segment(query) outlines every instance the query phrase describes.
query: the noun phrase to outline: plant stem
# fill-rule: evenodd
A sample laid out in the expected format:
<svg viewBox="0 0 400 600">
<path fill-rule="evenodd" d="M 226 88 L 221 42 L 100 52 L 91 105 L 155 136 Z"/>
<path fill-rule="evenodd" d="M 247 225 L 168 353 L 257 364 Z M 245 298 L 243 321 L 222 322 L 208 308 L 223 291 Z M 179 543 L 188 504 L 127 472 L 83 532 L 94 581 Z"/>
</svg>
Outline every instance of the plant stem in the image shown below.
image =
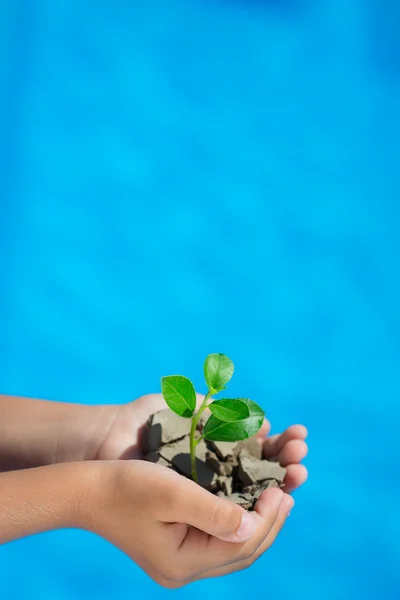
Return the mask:
<svg viewBox="0 0 400 600">
<path fill-rule="evenodd" d="M 211 391 L 209 391 L 205 397 L 198 411 L 192 418 L 190 433 L 190 453 L 191 467 L 192 479 L 198 484 L 196 461 L 196 447 L 199 440 L 195 439 L 196 428 L 201 415 L 204 411 L 207 405 L 207 403 L 211 395 Z"/>
</svg>

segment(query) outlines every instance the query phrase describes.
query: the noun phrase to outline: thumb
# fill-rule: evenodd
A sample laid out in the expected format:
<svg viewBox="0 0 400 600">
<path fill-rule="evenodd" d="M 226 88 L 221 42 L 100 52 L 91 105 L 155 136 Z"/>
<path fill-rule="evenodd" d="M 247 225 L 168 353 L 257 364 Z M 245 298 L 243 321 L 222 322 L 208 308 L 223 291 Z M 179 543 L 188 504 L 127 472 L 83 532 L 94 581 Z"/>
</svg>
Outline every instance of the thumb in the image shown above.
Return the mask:
<svg viewBox="0 0 400 600">
<path fill-rule="evenodd" d="M 249 539 L 255 531 L 256 527 L 256 521 L 253 516 L 242 508 L 231 501 L 212 494 L 190 480 L 185 480 L 184 483 L 180 502 L 177 508 L 176 521 L 190 525 L 206 533 L 223 541 L 230 542 L 237 542 L 241 543 Z"/>
</svg>

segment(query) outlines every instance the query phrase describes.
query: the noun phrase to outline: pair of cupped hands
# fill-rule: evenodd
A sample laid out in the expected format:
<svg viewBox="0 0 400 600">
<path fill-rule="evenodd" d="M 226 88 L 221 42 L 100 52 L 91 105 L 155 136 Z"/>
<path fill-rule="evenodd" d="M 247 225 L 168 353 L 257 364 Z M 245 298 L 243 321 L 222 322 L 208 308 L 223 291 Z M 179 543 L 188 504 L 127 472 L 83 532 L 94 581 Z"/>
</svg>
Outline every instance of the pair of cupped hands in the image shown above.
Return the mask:
<svg viewBox="0 0 400 600">
<path fill-rule="evenodd" d="M 248 567 L 270 548 L 283 526 L 294 504 L 291 494 L 307 480 L 307 470 L 301 463 L 307 453 L 307 429 L 302 425 L 292 425 L 281 434 L 269 435 L 271 425 L 266 419 L 257 436 L 262 446 L 264 458 L 278 460 L 287 470 L 283 489 L 269 488 L 262 493 L 253 512 L 249 513 L 229 500 L 214 495 L 168 468 L 142 460 L 141 433 L 150 415 L 166 407 L 162 395 L 155 394 L 142 397 L 131 403 L 115 407 L 105 434 L 98 450 L 96 464 L 104 467 L 98 471 L 102 493 L 93 506 L 90 496 L 86 500 L 84 526 L 107 539 L 128 555 L 158 583 L 169 588 L 179 587 L 199 579 L 225 575 Z M 199 405 L 204 397 L 198 395 Z"/>
</svg>

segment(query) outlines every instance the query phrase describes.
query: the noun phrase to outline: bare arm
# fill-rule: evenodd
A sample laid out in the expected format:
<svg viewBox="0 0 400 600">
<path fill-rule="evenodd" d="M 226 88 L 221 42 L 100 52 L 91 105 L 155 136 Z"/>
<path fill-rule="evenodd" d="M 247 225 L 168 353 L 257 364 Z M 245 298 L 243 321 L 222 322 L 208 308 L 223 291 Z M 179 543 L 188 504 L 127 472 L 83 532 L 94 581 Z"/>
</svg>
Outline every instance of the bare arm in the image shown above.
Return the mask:
<svg viewBox="0 0 400 600">
<path fill-rule="evenodd" d="M 77 526 L 76 518 L 80 504 L 85 474 L 90 473 L 83 463 L 70 463 L 4 473 L 0 473 L 0 545 L 30 535 L 55 529 L 73 527 Z"/>
<path fill-rule="evenodd" d="M 91 461 L 60 464 L 15 471 L 0 474 L 0 545 L 31 535 L 56 529 L 80 528 L 101 536 L 123 551 L 161 585 L 176 588 L 198 579 L 222 575 L 248 567 L 272 545 L 293 505 L 291 497 L 274 487 L 263 492 L 257 503 L 255 511 L 248 513 L 234 503 L 210 493 L 191 481 L 164 467 L 139 460 L 127 461 Z"/>
<path fill-rule="evenodd" d="M 46 465 L 56 463 L 95 459 L 108 428 L 112 425 L 114 406 L 94 406 L 38 400 L 13 396 L 0 395 L 0 471 L 6 471 Z"/>
</svg>

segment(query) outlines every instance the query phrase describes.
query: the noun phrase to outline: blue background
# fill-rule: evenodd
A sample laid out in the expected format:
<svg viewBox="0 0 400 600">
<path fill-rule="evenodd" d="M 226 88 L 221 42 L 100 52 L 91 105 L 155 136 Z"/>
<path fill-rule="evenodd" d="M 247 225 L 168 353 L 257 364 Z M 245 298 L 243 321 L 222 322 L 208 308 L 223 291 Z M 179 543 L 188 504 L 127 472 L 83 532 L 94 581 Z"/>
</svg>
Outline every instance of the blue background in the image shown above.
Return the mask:
<svg viewBox="0 0 400 600">
<path fill-rule="evenodd" d="M 207 353 L 220 350 L 233 358 L 238 368 L 230 391 L 249 395 L 266 409 L 276 431 L 298 421 L 309 426 L 309 483 L 296 494 L 297 504 L 278 543 L 249 571 L 172 592 L 161 589 L 115 548 L 94 536 L 76 531 L 50 533 L 0 548 L 0 596 L 6 600 L 126 599 L 149 593 L 155 597 L 278 597 L 285 600 L 399 599 L 399 400 L 400 318 L 399 309 L 400 205 L 400 4 L 395 0 L 250 0 L 239 2 L 208 0 L 129 1 L 125 0 L 3 0 L 0 4 L 1 379 L 2 392 L 86 403 L 123 402 L 159 388 L 159 376 L 173 372 L 186 373 L 202 391 L 201 365 Z"/>
</svg>

